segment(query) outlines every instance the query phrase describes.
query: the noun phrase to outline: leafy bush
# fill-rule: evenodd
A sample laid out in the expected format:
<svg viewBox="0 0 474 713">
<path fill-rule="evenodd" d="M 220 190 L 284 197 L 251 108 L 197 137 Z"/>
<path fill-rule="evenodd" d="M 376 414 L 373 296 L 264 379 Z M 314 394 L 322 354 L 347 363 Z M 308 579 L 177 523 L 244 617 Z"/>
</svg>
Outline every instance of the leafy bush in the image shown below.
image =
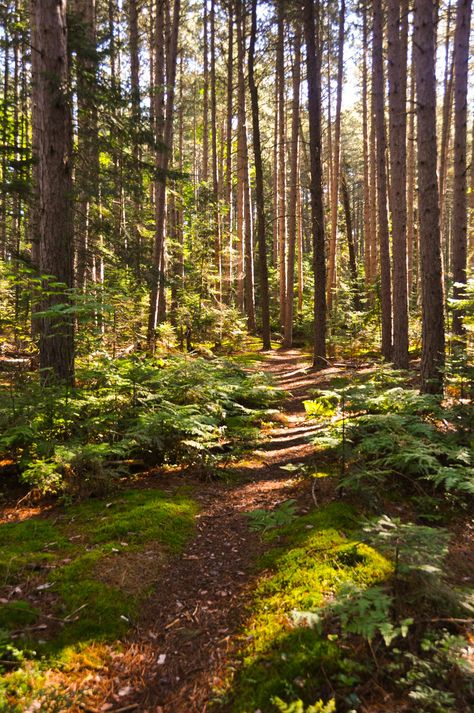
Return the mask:
<svg viewBox="0 0 474 713">
<path fill-rule="evenodd" d="M 459 498 L 467 498 L 474 495 L 474 475 L 472 467 L 472 444 L 470 440 L 470 417 L 467 409 L 461 404 L 451 402 L 443 404 L 434 396 L 419 394 L 415 389 L 406 387 L 406 375 L 384 369 L 375 372 L 369 381 L 346 388 L 342 391 L 334 390 L 318 392 L 315 400 L 305 404 L 308 413 L 328 418 L 325 426 L 313 438 L 319 449 L 340 452 L 349 466 L 342 480 L 343 487 L 353 490 L 366 497 L 378 498 L 381 484 L 417 487 L 417 493 L 427 495 L 426 489 L 439 494 L 453 493 Z M 338 413 L 339 419 L 334 422 L 333 412 Z"/>
<path fill-rule="evenodd" d="M 76 495 L 104 494 L 113 482 L 114 476 L 123 471 L 122 462 L 129 459 L 152 464 L 208 463 L 231 446 L 248 443 L 256 434 L 256 426 L 280 395 L 262 374 L 249 374 L 229 361 L 191 357 L 143 358 L 134 356 L 115 360 L 99 358 L 84 363 L 77 373 L 78 387 L 73 391 L 51 387 L 43 387 L 33 381 L 0 388 L 0 458 L 10 459 L 17 463 L 24 481 L 47 493 L 66 490 Z"/>
</svg>

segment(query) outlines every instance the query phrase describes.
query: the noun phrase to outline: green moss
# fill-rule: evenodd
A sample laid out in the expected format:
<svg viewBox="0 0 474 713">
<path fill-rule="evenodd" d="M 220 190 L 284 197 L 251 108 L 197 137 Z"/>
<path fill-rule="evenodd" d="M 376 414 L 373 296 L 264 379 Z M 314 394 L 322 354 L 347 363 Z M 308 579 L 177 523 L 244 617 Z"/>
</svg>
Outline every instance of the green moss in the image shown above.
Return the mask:
<svg viewBox="0 0 474 713">
<path fill-rule="evenodd" d="M 22 567 L 33 563 L 35 567 L 47 558 L 54 565 L 47 577 L 47 582 L 52 585 L 51 591 L 59 596 L 54 616 L 62 622 L 56 634 L 45 643 L 29 641 L 36 653 L 19 651 L 28 667 L 35 670 L 34 676 L 18 677 L 20 670 L 8 672 L 0 686 L 0 710 L 24 710 L 15 706 L 18 698 L 12 691 L 12 680 L 19 686 L 18 695 L 28 697 L 27 688 L 38 689 L 41 670 L 45 667 L 54 668 L 62 665 L 62 661 L 96 642 L 114 641 L 125 633 L 148 591 L 150 580 L 145 578 L 142 587 L 133 586 L 133 593 L 101 580 L 100 561 L 121 552 L 132 558 L 150 542 L 160 545 L 165 552 L 175 553 L 182 549 L 192 533 L 197 506 L 191 496 L 192 490 L 188 487 L 171 494 L 155 489 L 123 491 L 106 501 L 92 500 L 69 507 L 61 514 L 55 513 L 55 523 L 37 518 L 17 523 L 0 525 L 0 542 L 3 546 L 0 562 L 5 579 L 20 581 Z M 25 628 L 42 614 L 25 602 L 12 602 L 0 609 L 0 629 L 9 630 Z"/>
<path fill-rule="evenodd" d="M 91 501 L 69 509 L 67 513 L 74 518 L 74 522 L 80 532 L 85 532 L 90 542 L 94 544 L 114 543 L 125 539 L 128 544 L 139 545 L 152 540 L 156 540 L 173 552 L 178 552 L 186 542 L 192 530 L 193 517 L 196 512 L 196 506 L 184 492 L 177 493 L 172 496 L 159 490 L 130 490 L 119 495 L 106 504 L 102 501 Z"/>
<path fill-rule="evenodd" d="M 49 521 L 37 518 L 20 522 L 0 524 L 0 583 L 6 583 L 12 581 L 18 573 L 27 565 L 31 567 L 38 566 L 47 561 L 54 559 L 58 550 L 67 548 L 69 544 L 66 536 L 58 527 Z"/>
<path fill-rule="evenodd" d="M 266 713 L 276 710 L 269 701 L 275 695 L 287 700 L 301 698 L 309 704 L 322 695 L 329 697 L 327 679 L 352 670 L 358 665 L 347 660 L 336 641 L 331 640 L 318 629 L 293 624 L 292 611 L 316 611 L 335 595 L 344 583 L 351 582 L 364 587 L 385 579 L 391 572 L 391 564 L 375 550 L 358 542 L 355 536 L 357 519 L 351 507 L 341 503 L 333 503 L 326 508 L 296 519 L 292 524 L 280 531 L 282 544 L 266 553 L 260 564 L 271 571 L 257 588 L 252 611 L 245 630 L 241 669 L 230 692 L 234 713 L 253 713 L 257 708 Z"/>
<path fill-rule="evenodd" d="M 33 624 L 37 619 L 39 615 L 39 609 L 32 607 L 27 601 L 19 600 L 10 602 L 9 602 L 0 606 L 0 630 L 10 631 L 19 628 Z"/>
</svg>

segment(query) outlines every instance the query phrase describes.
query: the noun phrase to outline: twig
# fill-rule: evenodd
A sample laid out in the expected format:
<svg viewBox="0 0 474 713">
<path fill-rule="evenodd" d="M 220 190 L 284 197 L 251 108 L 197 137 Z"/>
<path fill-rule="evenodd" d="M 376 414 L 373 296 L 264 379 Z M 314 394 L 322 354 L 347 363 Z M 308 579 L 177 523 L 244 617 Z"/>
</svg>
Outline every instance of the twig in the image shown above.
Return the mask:
<svg viewBox="0 0 474 713">
<path fill-rule="evenodd" d="M 88 603 L 85 603 L 79 607 L 72 612 L 63 619 L 62 620 L 63 622 L 67 622 L 76 614 L 83 609 L 88 606 Z"/>
<path fill-rule="evenodd" d="M 319 507 L 317 498 L 316 497 L 316 478 L 313 478 L 313 482 L 311 490 L 312 497 L 315 504 L 315 507 Z"/>
</svg>

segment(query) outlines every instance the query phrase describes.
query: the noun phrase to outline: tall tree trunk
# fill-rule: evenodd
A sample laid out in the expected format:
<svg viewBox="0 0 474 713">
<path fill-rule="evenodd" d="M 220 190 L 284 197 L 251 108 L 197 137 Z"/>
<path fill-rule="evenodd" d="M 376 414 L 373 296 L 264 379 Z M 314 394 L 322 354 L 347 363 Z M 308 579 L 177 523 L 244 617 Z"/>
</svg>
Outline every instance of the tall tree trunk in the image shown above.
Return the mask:
<svg viewBox="0 0 474 713">
<path fill-rule="evenodd" d="M 458 0 L 457 6 L 454 55 L 455 61 L 454 95 L 455 107 L 454 168 L 452 239 L 452 270 L 454 286 L 453 291 L 454 298 L 461 298 L 466 282 L 467 258 L 467 110 L 469 43 L 471 16 L 471 0 Z M 463 320 L 463 310 L 454 308 L 453 315 L 453 330 L 455 334 L 460 336 L 464 333 Z"/>
<path fill-rule="evenodd" d="M 76 282 L 79 287 L 84 288 L 88 281 L 94 281 L 94 261 L 96 252 L 93 207 L 96 194 L 97 179 L 99 174 L 99 157 L 97 111 L 94 93 L 97 79 L 96 18 L 95 0 L 74 0 L 73 7 L 76 22 L 81 29 L 81 39 L 77 53 L 77 91 L 78 159 L 76 169 L 76 177 L 78 197 L 76 216 L 76 231 L 77 255 Z"/>
<path fill-rule="evenodd" d="M 233 206 L 232 183 L 232 155 L 233 115 L 233 78 L 234 74 L 233 47 L 233 11 L 232 0 L 230 0 L 228 11 L 228 44 L 227 67 L 227 97 L 226 120 L 226 149 L 225 196 L 228 212 L 227 224 L 228 236 L 228 292 L 230 297 L 232 293 L 234 273 L 233 257 L 234 253 L 233 234 L 234 215 Z"/>
<path fill-rule="evenodd" d="M 211 62 L 210 73 L 211 95 L 211 142 L 212 164 L 213 206 L 214 255 L 217 275 L 217 291 L 219 303 L 222 301 L 222 266 L 219 201 L 218 166 L 217 143 L 217 108 L 216 85 L 216 63 L 215 40 L 215 0 L 211 0 L 210 25 L 210 46 Z"/>
<path fill-rule="evenodd" d="M 473 120 L 471 132 L 471 159 L 470 166 L 469 189 L 469 204 L 470 214 L 469 227 L 470 225 L 469 234 L 469 254 L 470 258 L 469 265 L 469 270 L 474 270 L 474 122 Z"/>
<path fill-rule="evenodd" d="M 379 248 L 377 240 L 377 165 L 376 134 L 375 105 L 375 95 L 372 82 L 372 88 L 370 100 L 370 130 L 369 153 L 370 196 L 370 236 L 371 240 L 370 259 L 370 272 L 372 280 L 372 284 L 376 282 L 380 273 L 380 269 L 378 261 L 379 252 Z M 372 292 L 372 302 L 374 297 Z"/>
<path fill-rule="evenodd" d="M 31 0 L 33 35 L 36 41 L 37 65 L 35 75 L 37 86 L 35 92 L 37 103 L 33 105 L 34 116 L 33 121 L 37 128 L 38 192 L 40 224 L 39 267 L 42 274 L 52 275 L 68 288 L 72 286 L 73 278 L 72 161 L 72 129 L 70 105 L 68 94 L 68 54 L 67 47 L 66 0 Z M 40 319 L 40 363 L 41 377 L 44 383 L 58 381 L 72 384 L 74 379 L 74 337 L 72 320 L 66 316 L 54 316 L 51 312 Z M 52 290 L 43 299 L 42 310 L 48 311 L 69 300 L 63 290 Z"/>
<path fill-rule="evenodd" d="M 294 283 L 296 242 L 297 236 L 297 206 L 298 184 L 298 145 L 300 116 L 299 118 L 300 95 L 301 55 L 301 27 L 297 23 L 294 35 L 294 53 L 292 87 L 292 104 L 291 143 L 290 182 L 288 208 L 288 242 L 286 290 L 286 305 L 283 346 L 290 348 L 292 344 L 294 301 Z"/>
<path fill-rule="evenodd" d="M 242 268 L 241 295 L 244 299 L 248 329 L 255 332 L 254 291 L 252 229 L 251 220 L 247 133 L 246 116 L 246 96 L 244 66 L 245 49 L 244 32 L 245 17 L 244 17 L 242 0 L 236 0 L 236 17 L 238 60 L 238 160 L 239 202 L 238 211 L 240 218 L 240 257 Z"/>
<path fill-rule="evenodd" d="M 208 23 L 207 0 L 204 0 L 203 5 L 203 146 L 202 169 L 202 181 L 207 182 L 209 174 L 209 71 L 208 48 Z"/>
<path fill-rule="evenodd" d="M 248 59 L 248 68 L 252 115 L 253 140 L 255 163 L 255 191 L 257 214 L 257 235 L 259 258 L 260 293 L 262 316 L 262 334 L 263 350 L 271 350 L 270 318 L 269 307 L 268 274 L 266 244 L 265 213 L 263 171 L 261 148 L 259 114 L 258 92 L 255 81 L 254 72 L 255 48 L 257 28 L 257 0 L 252 0 L 251 21 L 251 30 Z"/>
<path fill-rule="evenodd" d="M 356 250 L 354 238 L 353 225 L 350 200 L 349 191 L 345 174 L 341 172 L 341 188 L 342 200 L 345 218 L 349 257 L 349 265 L 352 285 L 354 306 L 356 310 L 360 310 L 360 301 L 358 285 L 357 260 L 356 255 Z"/>
<path fill-rule="evenodd" d="M 447 181 L 448 159 L 450 144 L 452 120 L 454 64 L 454 52 L 450 52 L 450 47 L 452 34 L 451 29 L 451 21 L 452 11 L 451 0 L 449 0 L 447 8 L 445 45 L 445 60 L 444 75 L 441 140 L 438 172 L 439 176 L 440 218 L 441 241 L 447 246 L 449 245 L 449 237 L 445 229 L 445 214 Z"/>
<path fill-rule="evenodd" d="M 444 326 L 444 307 L 441 256 L 437 170 L 436 101 L 435 50 L 435 14 L 432 0 L 417 0 L 415 7 L 413 53 L 416 79 L 417 105 L 418 181 L 419 186 L 418 197 L 420 233 L 420 256 L 422 307 L 422 358 L 421 369 L 422 391 L 426 393 L 437 393 L 442 391 L 445 341 Z"/>
<path fill-rule="evenodd" d="M 286 286 L 286 168 L 285 145 L 285 78 L 284 55 L 284 5 L 283 0 L 277 0 L 277 62 L 276 69 L 278 92 L 278 217 L 278 253 L 279 275 L 279 295 L 280 325 L 284 326 L 285 314 Z"/>
<path fill-rule="evenodd" d="M 141 98 L 139 78 L 140 61 L 139 46 L 138 13 L 138 0 L 128 0 L 128 23 L 130 58 L 130 72 L 132 119 L 136 134 L 133 138 L 132 153 L 133 157 L 132 196 L 133 206 L 132 210 L 131 229 L 134 257 L 134 263 L 137 279 L 141 280 L 142 247 L 140 231 L 138 227 L 140 215 L 142 184 L 140 165 L 141 154 L 138 133 L 141 121 Z"/>
<path fill-rule="evenodd" d="M 376 130 L 377 187 L 378 226 L 380 250 L 381 278 L 382 339 L 381 351 L 385 360 L 390 360 L 392 353 L 392 315 L 390 255 L 387 204 L 386 140 L 385 129 L 384 102 L 383 44 L 383 23 L 382 0 L 374 0 L 373 5 L 373 81 L 374 103 Z"/>
<path fill-rule="evenodd" d="M 153 258 L 147 335 L 149 348 L 153 351 L 154 345 L 154 338 L 158 315 L 158 301 L 160 284 L 164 270 L 164 247 L 166 204 L 166 175 L 172 148 L 174 100 L 176 71 L 178 34 L 180 9 L 180 0 L 174 0 L 166 63 L 163 50 L 165 38 L 165 0 L 157 0 L 156 9 L 156 19 L 155 42 L 156 50 L 155 71 L 156 93 L 155 111 L 156 133 L 158 141 L 164 144 L 164 149 L 160 148 L 156 157 L 156 166 L 161 179 L 156 182 L 155 191 L 155 234 L 153 250 Z M 166 67 L 166 103 L 164 94 L 165 86 L 165 65 Z"/>
<path fill-rule="evenodd" d="M 341 0 L 340 4 L 338 38 L 338 56 L 337 73 L 336 106 L 334 137 L 333 167 L 332 176 L 331 205 L 331 231 L 329 244 L 327 298 L 328 308 L 331 309 L 336 285 L 337 228 L 338 228 L 338 204 L 340 171 L 341 115 L 343 80 L 344 27 L 345 21 L 345 0 Z"/>
<path fill-rule="evenodd" d="M 389 0 L 388 7 L 388 71 L 389 93 L 391 188 L 393 279 L 393 362 L 396 367 L 402 369 L 408 369 L 408 316 L 406 232 L 407 222 L 406 191 L 406 101 L 408 1 Z"/>
<path fill-rule="evenodd" d="M 407 145 L 407 271 L 408 297 L 412 297 L 414 283 L 415 223 L 414 207 L 415 191 L 415 116 L 416 112 L 415 103 L 415 81 L 413 69 L 410 73 L 410 94 Z"/>
<path fill-rule="evenodd" d="M 303 226 L 302 193 L 302 189 L 300 175 L 300 171 L 298 171 L 297 186 L 297 245 L 298 267 L 298 299 L 297 310 L 299 315 L 301 314 L 303 307 L 304 274 L 303 267 L 303 258 L 304 246 L 303 235 L 304 231 Z M 301 144 L 301 136 L 300 138 L 299 144 Z M 298 156 L 300 151 L 298 149 Z"/>
<path fill-rule="evenodd" d="M 306 51 L 308 94 L 308 107 L 310 142 L 311 190 L 312 238 L 313 246 L 314 290 L 314 344 L 313 367 L 320 370 L 326 366 L 326 272 L 324 218 L 321 149 L 321 80 L 320 49 L 316 44 L 316 30 L 319 38 L 319 18 L 320 0 L 316 0 L 316 22 L 314 0 L 304 0 L 304 24 Z"/>
<path fill-rule="evenodd" d="M 367 46 L 368 42 L 367 33 L 367 10 L 364 5 L 362 9 L 363 17 L 363 60 L 362 77 L 363 141 L 363 161 L 364 183 L 364 221 L 363 225 L 364 243 L 364 260 L 365 286 L 367 295 L 372 282 L 371 265 L 371 250 L 372 246 L 371 223 L 370 188 L 369 159 L 368 111 L 368 94 L 367 87 L 368 81 L 367 58 Z"/>
</svg>

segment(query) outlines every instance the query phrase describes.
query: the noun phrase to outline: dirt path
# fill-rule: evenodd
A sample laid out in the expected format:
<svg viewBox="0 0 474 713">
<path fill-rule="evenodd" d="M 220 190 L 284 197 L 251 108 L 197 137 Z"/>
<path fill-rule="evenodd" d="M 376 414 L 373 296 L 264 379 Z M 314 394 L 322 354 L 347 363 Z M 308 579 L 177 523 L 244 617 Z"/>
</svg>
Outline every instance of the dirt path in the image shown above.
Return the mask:
<svg viewBox="0 0 474 713">
<path fill-rule="evenodd" d="M 277 384 L 291 393 L 284 406 L 281 427 L 272 429 L 240 470 L 241 477 L 236 487 L 215 483 L 201 486 L 197 498 L 201 506 L 196 537 L 181 556 L 172 560 L 164 569 L 156 590 L 120 653 L 112 653 L 108 675 L 102 679 L 101 701 L 108 701 L 89 711 L 138 711 L 142 713 L 206 713 L 213 688 L 221 680 L 252 586 L 254 561 L 261 548 L 261 538 L 249 530 L 244 513 L 259 507 L 272 508 L 291 497 L 301 495 L 301 483 L 280 467 L 290 462 L 300 462 L 313 454 L 313 447 L 306 441 L 315 427 L 306 423 L 303 401 L 316 383 L 316 377 L 298 350 L 271 352 L 262 368 L 274 376 Z"/>
</svg>

